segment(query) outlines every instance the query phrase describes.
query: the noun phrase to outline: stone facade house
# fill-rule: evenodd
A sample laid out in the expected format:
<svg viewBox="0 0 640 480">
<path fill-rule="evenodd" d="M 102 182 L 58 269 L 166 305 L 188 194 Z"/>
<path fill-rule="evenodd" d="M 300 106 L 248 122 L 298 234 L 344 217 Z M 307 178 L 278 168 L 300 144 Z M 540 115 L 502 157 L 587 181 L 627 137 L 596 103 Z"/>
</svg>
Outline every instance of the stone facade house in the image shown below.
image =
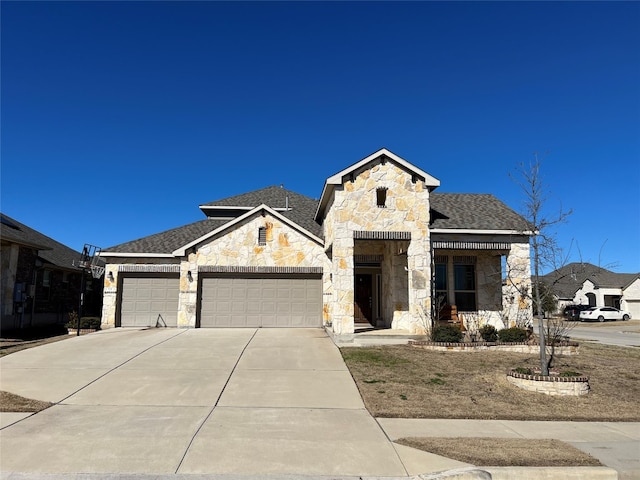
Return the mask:
<svg viewBox="0 0 640 480">
<path fill-rule="evenodd" d="M 588 263 L 574 262 L 547 274 L 542 279 L 551 289 L 558 302 L 558 311 L 562 312 L 566 305 L 608 306 L 628 311 L 633 319 L 640 319 L 640 273 L 619 273 Z"/>
<path fill-rule="evenodd" d="M 326 179 L 319 201 L 279 187 L 270 187 L 199 206 L 206 218 L 200 221 L 106 249 L 100 254 L 106 263 L 102 326 L 246 327 L 326 327 L 337 335 L 352 334 L 358 324 L 422 334 L 430 327 L 430 319 L 441 312 L 441 307 L 455 305 L 458 311 L 502 327 L 504 312 L 531 312 L 530 302 L 519 292 L 530 289 L 529 242 L 523 218 L 491 195 L 435 193 L 439 180 L 384 148 Z M 503 278 L 509 278 L 509 285 L 503 286 Z"/>
</svg>

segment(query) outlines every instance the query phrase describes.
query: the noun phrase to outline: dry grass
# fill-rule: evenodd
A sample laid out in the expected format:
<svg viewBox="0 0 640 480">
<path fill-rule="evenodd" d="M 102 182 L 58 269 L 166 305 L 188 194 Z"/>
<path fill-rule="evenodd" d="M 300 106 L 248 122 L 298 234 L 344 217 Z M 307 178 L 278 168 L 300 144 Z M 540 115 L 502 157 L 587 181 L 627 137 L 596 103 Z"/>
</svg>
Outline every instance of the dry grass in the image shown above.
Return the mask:
<svg viewBox="0 0 640 480">
<path fill-rule="evenodd" d="M 340 350 L 358 386 L 366 406 L 372 415 L 379 417 L 420 418 L 458 418 L 481 419 L 605 421 L 640 421 L 640 372 L 637 367 L 640 363 L 640 349 L 618 347 L 585 343 L 580 346 L 580 355 L 557 357 L 554 367 L 562 371 L 570 370 L 590 377 L 591 393 L 582 397 L 554 397 L 522 390 L 508 383 L 505 374 L 509 369 L 517 367 L 538 367 L 538 357 L 533 355 L 501 352 L 436 352 L 409 346 L 391 346 L 364 348 L 349 347 Z"/>
<path fill-rule="evenodd" d="M 52 403 L 29 399 L 4 391 L 0 391 L 0 412 L 38 412 L 47 408 L 53 405 Z"/>
<path fill-rule="evenodd" d="M 566 443 L 556 440 L 548 439 L 480 438 L 437 438 L 405 438 L 395 441 L 397 443 L 478 466 L 507 466 L 540 467 L 548 466 L 559 467 L 598 466 L 602 465 L 597 459 Z"/>
</svg>

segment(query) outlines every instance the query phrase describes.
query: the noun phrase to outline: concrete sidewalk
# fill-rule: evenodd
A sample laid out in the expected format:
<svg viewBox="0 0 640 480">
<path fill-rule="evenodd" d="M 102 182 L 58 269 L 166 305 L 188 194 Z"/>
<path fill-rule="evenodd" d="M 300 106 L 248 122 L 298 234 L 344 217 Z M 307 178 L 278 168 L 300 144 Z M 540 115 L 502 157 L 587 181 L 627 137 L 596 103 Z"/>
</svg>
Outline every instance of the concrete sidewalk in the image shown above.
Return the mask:
<svg viewBox="0 0 640 480">
<path fill-rule="evenodd" d="M 55 402 L 54 406 L 36 414 L 0 414 L 0 477 L 9 479 L 38 478 L 134 478 L 253 478 L 271 474 L 272 478 L 404 478 L 473 466 L 392 443 L 396 438 L 412 436 L 501 436 L 549 435 L 595 451 L 605 464 L 621 469 L 623 475 L 636 473 L 637 464 L 638 424 L 586 424 L 587 434 L 569 422 L 494 422 L 455 420 L 373 419 L 365 409 L 356 386 L 336 346 L 322 329 L 152 329 L 148 330 L 112 329 L 18 352 L 0 359 L 1 389 L 30 398 Z M 615 478 L 615 472 L 608 468 L 559 471 L 567 478 Z M 523 478 L 551 478 L 548 471 L 521 469 L 515 474 Z M 515 471 L 490 469 L 495 478 L 507 478 Z M 611 452 L 600 448 L 615 445 Z"/>
<path fill-rule="evenodd" d="M 392 441 L 405 437 L 466 437 L 556 439 L 566 442 L 598 459 L 603 464 L 617 471 L 620 479 L 640 479 L 640 422 L 567 422 L 491 420 L 410 419 L 377 418 L 378 422 Z M 488 468 L 490 472 L 498 472 L 498 469 Z"/>
</svg>

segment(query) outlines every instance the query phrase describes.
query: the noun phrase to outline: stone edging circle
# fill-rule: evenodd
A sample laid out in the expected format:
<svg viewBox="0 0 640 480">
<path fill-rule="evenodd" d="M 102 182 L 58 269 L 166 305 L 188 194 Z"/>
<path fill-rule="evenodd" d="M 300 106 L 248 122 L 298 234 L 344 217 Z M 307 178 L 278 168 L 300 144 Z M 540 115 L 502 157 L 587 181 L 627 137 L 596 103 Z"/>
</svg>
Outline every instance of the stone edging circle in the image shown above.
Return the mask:
<svg viewBox="0 0 640 480">
<path fill-rule="evenodd" d="M 581 382 L 588 382 L 589 377 L 585 376 L 572 376 L 562 377 L 558 375 L 551 375 L 547 376 L 535 374 L 521 374 L 512 370 L 510 370 L 506 375 L 515 378 L 525 380 L 539 381 L 554 382 L 574 383 Z"/>
<path fill-rule="evenodd" d="M 521 374 L 512 370 L 507 373 L 507 381 L 513 385 L 521 389 L 532 392 L 540 393 L 552 396 L 580 396 L 588 394 L 590 391 L 589 378 L 585 376 L 573 377 L 562 377 L 555 375 L 546 376 L 534 374 Z"/>
</svg>

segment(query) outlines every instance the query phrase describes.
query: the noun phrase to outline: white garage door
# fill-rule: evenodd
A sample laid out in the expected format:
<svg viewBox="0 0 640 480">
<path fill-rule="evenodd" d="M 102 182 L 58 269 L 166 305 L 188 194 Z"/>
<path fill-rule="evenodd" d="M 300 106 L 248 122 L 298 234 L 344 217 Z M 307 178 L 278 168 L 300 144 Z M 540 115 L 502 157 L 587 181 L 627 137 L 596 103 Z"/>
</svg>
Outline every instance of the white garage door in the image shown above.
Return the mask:
<svg viewBox="0 0 640 480">
<path fill-rule="evenodd" d="M 317 278 L 292 277 L 262 278 L 203 278 L 201 292 L 200 327 L 322 327 L 322 292 L 321 279 Z"/>
<path fill-rule="evenodd" d="M 179 290 L 179 278 L 146 278 L 124 277 L 122 285 L 122 291 L 120 325 L 124 327 L 164 326 L 173 327 L 177 325 L 177 317 Z"/>
<path fill-rule="evenodd" d="M 640 319 L 640 301 L 627 301 L 626 304 L 626 309 L 630 312 L 632 320 L 633 319 Z"/>
</svg>

